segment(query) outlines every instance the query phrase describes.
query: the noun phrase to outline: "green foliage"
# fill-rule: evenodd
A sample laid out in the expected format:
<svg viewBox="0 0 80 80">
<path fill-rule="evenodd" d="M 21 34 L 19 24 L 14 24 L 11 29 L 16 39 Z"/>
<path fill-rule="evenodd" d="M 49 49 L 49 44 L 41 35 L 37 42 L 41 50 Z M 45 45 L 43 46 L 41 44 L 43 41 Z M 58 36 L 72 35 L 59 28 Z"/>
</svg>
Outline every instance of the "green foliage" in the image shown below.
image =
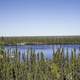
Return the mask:
<svg viewBox="0 0 80 80">
<path fill-rule="evenodd" d="M 69 57 L 68 49 L 67 48 L 66 56 L 64 56 L 64 49 L 62 48 L 63 49 L 58 48 L 56 52 L 54 50 L 53 54 L 53 58 L 50 60 L 46 60 L 43 52 L 39 53 L 37 53 L 37 55 L 33 49 L 30 49 L 28 50 L 26 55 L 25 56 L 26 59 L 24 59 L 24 57 L 23 58 L 24 60 L 22 62 L 20 59 L 20 52 L 16 49 L 14 52 L 14 57 L 9 57 L 11 56 L 7 55 L 6 54 L 3 47 L 0 50 L 0 55 L 4 57 L 0 57 L 0 80 L 80 80 L 80 52 L 77 58 L 76 54 L 76 50 L 74 48 L 72 51 L 71 57 Z"/>
<path fill-rule="evenodd" d="M 28 36 L 30 37 L 0 37 L 0 43 L 1 45 L 5 44 L 9 45 L 7 44 L 17 44 L 17 42 L 20 46 L 21 42 L 23 44 L 80 44 L 80 36 L 65 36 L 67 37 L 63 36 L 59 37 L 60 36 L 45 36 L 41 37 L 43 36 L 37 37 L 39 36 L 32 37 Z"/>
</svg>

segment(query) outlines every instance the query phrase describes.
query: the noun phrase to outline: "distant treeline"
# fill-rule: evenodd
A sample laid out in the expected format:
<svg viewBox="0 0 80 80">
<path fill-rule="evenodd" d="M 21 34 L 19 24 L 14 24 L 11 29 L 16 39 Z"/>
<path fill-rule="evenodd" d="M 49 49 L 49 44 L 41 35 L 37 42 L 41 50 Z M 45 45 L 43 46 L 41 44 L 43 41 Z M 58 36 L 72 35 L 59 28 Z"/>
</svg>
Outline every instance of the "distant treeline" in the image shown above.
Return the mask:
<svg viewBox="0 0 80 80">
<path fill-rule="evenodd" d="M 80 36 L 40 36 L 28 37 L 30 36 L 26 37 L 27 36 L 23 37 L 0 37 L 0 44 L 15 44 L 19 43 L 30 44 L 80 44 Z"/>
</svg>

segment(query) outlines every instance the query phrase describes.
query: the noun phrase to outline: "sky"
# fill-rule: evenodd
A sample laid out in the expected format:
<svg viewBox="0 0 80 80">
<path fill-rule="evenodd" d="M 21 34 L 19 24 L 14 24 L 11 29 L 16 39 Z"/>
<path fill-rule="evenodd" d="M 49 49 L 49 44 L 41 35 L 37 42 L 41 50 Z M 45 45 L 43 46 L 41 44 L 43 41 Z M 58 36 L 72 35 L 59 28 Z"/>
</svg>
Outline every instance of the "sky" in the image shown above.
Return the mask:
<svg viewBox="0 0 80 80">
<path fill-rule="evenodd" d="M 0 36 L 58 36 L 75 35 L 80 35 L 80 0 L 0 0 Z"/>
</svg>

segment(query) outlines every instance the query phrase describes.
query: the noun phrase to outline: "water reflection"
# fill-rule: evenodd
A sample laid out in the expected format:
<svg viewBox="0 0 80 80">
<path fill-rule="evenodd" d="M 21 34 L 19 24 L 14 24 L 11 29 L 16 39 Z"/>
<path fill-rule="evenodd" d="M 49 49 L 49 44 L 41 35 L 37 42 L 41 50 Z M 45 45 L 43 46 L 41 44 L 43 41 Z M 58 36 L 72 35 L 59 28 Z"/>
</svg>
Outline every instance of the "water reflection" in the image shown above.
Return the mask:
<svg viewBox="0 0 80 80">
<path fill-rule="evenodd" d="M 64 51 L 64 55 L 66 55 L 67 51 L 68 48 L 69 56 L 71 56 L 72 49 L 76 49 L 76 54 L 78 54 L 79 53 L 80 45 L 74 44 L 76 45 L 19 45 L 15 46 L 17 45 L 4 46 L 5 50 L 5 52 L 9 54 L 10 55 L 14 55 L 15 51 L 18 50 L 16 51 L 20 53 L 20 59 L 22 59 L 22 57 L 27 55 L 27 53 L 31 48 L 34 52 L 35 51 L 36 54 L 39 53 L 43 52 L 45 57 L 46 58 L 51 59 L 54 52 L 55 53 L 59 47 L 61 49 L 62 47 Z"/>
</svg>

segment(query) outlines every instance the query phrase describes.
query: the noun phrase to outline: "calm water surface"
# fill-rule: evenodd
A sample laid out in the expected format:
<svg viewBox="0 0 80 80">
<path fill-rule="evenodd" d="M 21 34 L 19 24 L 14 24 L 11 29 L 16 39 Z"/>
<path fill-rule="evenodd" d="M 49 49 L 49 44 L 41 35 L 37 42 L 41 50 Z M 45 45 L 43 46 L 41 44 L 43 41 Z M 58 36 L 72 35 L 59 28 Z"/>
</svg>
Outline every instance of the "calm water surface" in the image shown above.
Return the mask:
<svg viewBox="0 0 80 80">
<path fill-rule="evenodd" d="M 16 45 L 18 46 L 14 45 L 11 45 L 5 46 L 5 51 L 10 53 L 11 55 L 16 48 L 17 48 L 17 49 L 20 53 L 21 58 L 23 54 L 26 55 L 28 50 L 30 49 L 35 50 L 36 55 L 38 53 L 39 53 L 43 52 L 45 57 L 46 58 L 51 59 L 52 58 L 53 50 L 55 53 L 58 48 L 63 48 L 64 50 L 64 54 L 66 55 L 67 48 L 70 56 L 71 54 L 72 49 L 74 49 L 75 47 L 76 51 L 76 55 L 77 54 L 79 53 L 80 45 L 74 44 L 76 45 Z"/>
</svg>

